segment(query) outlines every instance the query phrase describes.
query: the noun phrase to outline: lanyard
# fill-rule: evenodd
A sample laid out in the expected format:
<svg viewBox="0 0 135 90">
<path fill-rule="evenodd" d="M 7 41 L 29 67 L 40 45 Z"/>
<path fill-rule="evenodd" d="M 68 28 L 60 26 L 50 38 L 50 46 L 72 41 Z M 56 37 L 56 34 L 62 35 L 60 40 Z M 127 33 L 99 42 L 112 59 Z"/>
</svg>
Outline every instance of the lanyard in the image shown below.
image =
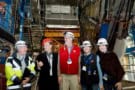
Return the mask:
<svg viewBox="0 0 135 90">
<path fill-rule="evenodd" d="M 91 55 L 85 56 L 83 57 L 84 63 L 87 69 L 89 75 L 90 73 L 91 75 L 91 69 L 90 62 L 93 56 L 93 54 L 89 54 Z"/>
<path fill-rule="evenodd" d="M 90 59 L 91 60 L 93 55 L 91 54 L 87 56 L 84 56 L 83 61 L 84 59 L 84 64 L 87 65 L 91 64 L 90 63 Z"/>
</svg>

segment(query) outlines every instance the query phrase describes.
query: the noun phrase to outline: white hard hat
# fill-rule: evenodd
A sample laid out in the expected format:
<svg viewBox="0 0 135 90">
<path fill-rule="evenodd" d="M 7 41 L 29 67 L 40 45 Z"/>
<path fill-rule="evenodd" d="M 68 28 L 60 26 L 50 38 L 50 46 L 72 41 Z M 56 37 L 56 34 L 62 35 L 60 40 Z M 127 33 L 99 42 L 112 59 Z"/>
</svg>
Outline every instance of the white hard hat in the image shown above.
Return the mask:
<svg viewBox="0 0 135 90">
<path fill-rule="evenodd" d="M 16 42 L 15 46 L 16 48 L 19 47 L 23 46 L 27 46 L 25 41 L 20 40 Z"/>
<path fill-rule="evenodd" d="M 83 41 L 83 45 L 82 43 L 81 47 L 87 47 L 92 46 L 91 42 L 86 40 L 87 41 Z"/>
<path fill-rule="evenodd" d="M 108 43 L 106 39 L 104 38 L 100 38 L 97 43 L 98 46 L 103 45 L 108 45 Z"/>
<path fill-rule="evenodd" d="M 74 34 L 71 32 L 65 32 L 64 35 L 64 37 L 69 37 L 73 39 L 74 39 Z"/>
</svg>

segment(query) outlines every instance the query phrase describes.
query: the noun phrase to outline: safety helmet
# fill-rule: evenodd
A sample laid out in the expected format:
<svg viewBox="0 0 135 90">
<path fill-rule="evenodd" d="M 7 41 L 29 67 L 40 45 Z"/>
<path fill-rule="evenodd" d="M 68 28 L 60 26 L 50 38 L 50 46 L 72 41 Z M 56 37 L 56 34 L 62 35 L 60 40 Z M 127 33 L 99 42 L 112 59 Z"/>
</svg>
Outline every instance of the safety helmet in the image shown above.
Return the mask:
<svg viewBox="0 0 135 90">
<path fill-rule="evenodd" d="M 103 45 L 108 45 L 108 43 L 106 39 L 104 38 L 100 38 L 97 43 L 98 46 Z"/>
<path fill-rule="evenodd" d="M 44 45 L 44 44 L 48 42 L 52 42 L 53 41 L 49 38 L 45 38 L 44 40 L 43 38 L 42 45 L 43 47 Z"/>
<path fill-rule="evenodd" d="M 82 42 L 84 43 L 80 46 L 83 48 L 83 47 L 87 47 L 92 46 L 91 42 L 87 40 Z"/>
<path fill-rule="evenodd" d="M 74 35 L 72 32 L 65 32 L 64 35 L 64 37 L 69 37 L 73 39 L 74 39 L 75 36 Z"/>
<path fill-rule="evenodd" d="M 24 46 L 27 46 L 25 41 L 20 40 L 16 42 L 15 47 L 16 48 Z"/>
</svg>

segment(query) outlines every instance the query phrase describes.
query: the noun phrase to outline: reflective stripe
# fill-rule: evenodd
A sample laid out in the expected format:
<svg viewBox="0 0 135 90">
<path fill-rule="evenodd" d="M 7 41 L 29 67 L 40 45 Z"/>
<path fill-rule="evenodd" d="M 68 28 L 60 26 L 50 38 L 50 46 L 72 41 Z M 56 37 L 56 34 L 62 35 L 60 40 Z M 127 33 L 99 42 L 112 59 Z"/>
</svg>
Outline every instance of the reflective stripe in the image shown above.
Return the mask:
<svg viewBox="0 0 135 90">
<path fill-rule="evenodd" d="M 32 59 L 33 58 L 29 57 L 29 60 L 32 61 Z"/>
<path fill-rule="evenodd" d="M 15 74 L 11 79 L 13 82 L 16 77 Z"/>
<path fill-rule="evenodd" d="M 33 63 L 31 63 L 31 66 L 35 66 L 35 64 Z"/>
<path fill-rule="evenodd" d="M 30 72 L 34 75 L 36 75 L 36 72 L 32 71 L 34 72 Z"/>
<path fill-rule="evenodd" d="M 9 86 L 8 85 L 7 90 L 18 89 L 22 88 L 21 85 L 15 85 L 13 86 Z M 23 85 L 23 88 L 30 87 L 31 85 L 31 83 L 27 83 L 29 84 Z"/>
<path fill-rule="evenodd" d="M 13 64 L 14 64 L 16 68 L 22 68 L 16 63 L 13 59 Z"/>
<path fill-rule="evenodd" d="M 17 68 L 13 68 L 13 70 L 21 70 L 19 67 Z"/>
<path fill-rule="evenodd" d="M 30 64 L 31 66 L 31 61 L 29 57 L 28 67 Z"/>
<path fill-rule="evenodd" d="M 9 57 L 6 59 L 13 59 L 13 57 Z"/>
</svg>

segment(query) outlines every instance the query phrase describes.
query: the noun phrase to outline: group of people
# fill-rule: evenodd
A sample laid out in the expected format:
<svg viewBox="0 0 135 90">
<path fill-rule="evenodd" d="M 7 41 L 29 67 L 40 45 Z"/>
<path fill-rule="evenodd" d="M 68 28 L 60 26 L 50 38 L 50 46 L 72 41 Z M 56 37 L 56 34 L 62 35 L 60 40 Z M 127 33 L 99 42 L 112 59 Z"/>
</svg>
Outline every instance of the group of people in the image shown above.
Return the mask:
<svg viewBox="0 0 135 90">
<path fill-rule="evenodd" d="M 14 54 L 7 59 L 5 72 L 6 72 L 7 84 L 7 89 L 10 90 L 20 90 L 18 89 L 12 89 L 15 88 L 11 86 L 19 85 L 22 86 L 27 84 L 31 82 L 31 80 L 35 77 L 37 72 L 41 73 L 39 74 L 38 84 L 39 90 L 80 90 L 80 85 L 82 89 L 83 90 L 122 90 L 122 86 L 121 82 L 124 75 L 124 71 L 122 67 L 116 54 L 112 52 L 108 51 L 108 43 L 106 39 L 102 38 L 99 39 L 97 43 L 98 49 L 97 53 L 93 53 L 92 50 L 93 46 L 91 42 L 88 40 L 83 41 L 82 45 L 79 47 L 78 45 L 74 45 L 73 42 L 74 38 L 74 34 L 71 32 L 67 32 L 65 33 L 64 34 L 64 40 L 65 42 L 63 46 L 61 46 L 58 53 L 53 52 L 53 42 L 51 39 L 47 38 L 42 41 L 42 45 L 44 49 L 42 53 L 37 56 L 35 64 L 34 62 L 33 62 L 31 57 L 27 54 L 27 46 L 25 42 L 23 41 L 18 41 L 15 46 L 16 50 L 15 54 Z M 29 88 L 25 88 L 24 90 L 30 90 L 30 86 Z"/>
</svg>

